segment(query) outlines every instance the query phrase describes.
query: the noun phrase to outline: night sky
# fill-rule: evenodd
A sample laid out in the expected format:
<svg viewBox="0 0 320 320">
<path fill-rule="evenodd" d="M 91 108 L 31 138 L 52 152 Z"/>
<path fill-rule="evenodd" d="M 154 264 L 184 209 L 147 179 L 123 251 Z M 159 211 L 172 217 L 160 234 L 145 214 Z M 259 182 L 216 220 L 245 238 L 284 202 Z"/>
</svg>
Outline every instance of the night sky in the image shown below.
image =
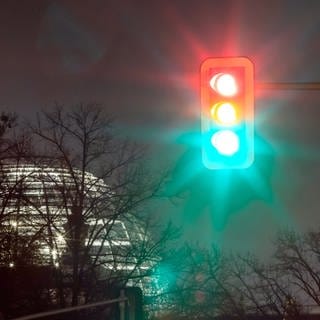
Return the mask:
<svg viewBox="0 0 320 320">
<path fill-rule="evenodd" d="M 137 1 L 131 0 L 52 1 L 46 0 L 6 1 L 0 1 L 0 84 L 1 110 L 14 111 L 21 117 L 31 117 L 41 109 L 49 110 L 56 101 L 67 106 L 90 102 L 101 103 L 116 119 L 117 128 L 135 141 L 152 145 L 155 167 L 163 165 L 159 159 L 175 168 L 171 181 L 186 198 L 162 203 L 152 214 L 168 216 L 184 227 L 184 238 L 206 243 L 214 241 L 230 249 L 252 250 L 264 254 L 268 254 L 273 233 L 280 227 L 292 227 L 298 230 L 320 226 L 320 204 L 319 191 L 320 169 L 319 128 L 320 92 L 294 92 L 256 91 L 256 130 L 260 140 L 255 167 L 227 177 L 219 173 L 206 171 L 197 165 L 198 154 L 194 146 L 200 125 L 199 80 L 199 65 L 204 58 L 211 56 L 248 56 L 255 63 L 256 81 L 320 81 L 320 0 L 252 1 L 185 0 Z M 224 227 L 216 227 L 213 217 L 219 210 L 229 216 Z"/>
</svg>

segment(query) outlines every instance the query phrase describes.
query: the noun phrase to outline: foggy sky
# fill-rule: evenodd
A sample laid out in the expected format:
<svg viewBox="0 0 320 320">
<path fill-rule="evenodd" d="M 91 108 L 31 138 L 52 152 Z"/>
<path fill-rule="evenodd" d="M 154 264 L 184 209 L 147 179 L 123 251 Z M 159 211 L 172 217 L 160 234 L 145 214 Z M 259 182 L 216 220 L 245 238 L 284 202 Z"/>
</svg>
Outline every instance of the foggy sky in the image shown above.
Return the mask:
<svg viewBox="0 0 320 320">
<path fill-rule="evenodd" d="M 79 103 L 94 102 L 102 103 L 109 112 L 116 117 L 119 126 L 136 141 L 156 145 L 155 154 L 165 154 L 173 167 L 181 165 L 181 158 L 190 148 L 191 135 L 199 129 L 199 103 L 198 76 L 200 61 L 209 56 L 239 55 L 250 57 L 255 65 L 256 81 L 320 81 L 320 44 L 319 40 L 320 20 L 320 2 L 316 0 L 230 1 L 207 0 L 115 1 L 103 0 L 81 1 L 51 1 L 47 0 L 11 1 L 0 2 L 0 93 L 2 110 L 16 111 L 21 117 L 30 116 L 41 109 L 49 109 L 57 101 L 68 106 Z M 174 205 L 167 203 L 153 214 L 163 214 L 163 210 L 177 222 L 184 225 L 185 238 L 208 242 L 214 240 L 233 249 L 252 249 L 263 253 L 269 245 L 275 230 L 286 225 L 302 230 L 320 223 L 318 183 L 320 177 L 319 160 L 319 128 L 320 92 L 268 92 L 256 91 L 256 130 L 271 147 L 274 164 L 268 178 L 275 199 L 271 205 L 258 198 L 253 199 L 231 214 L 224 231 L 214 230 L 210 209 L 206 206 L 194 213 L 194 220 L 189 224 L 185 215 L 190 199 L 196 200 L 197 191 L 194 185 L 189 191 L 189 198 Z M 201 174 L 207 185 L 211 183 L 212 174 Z M 212 181 L 212 189 L 219 187 L 219 183 Z M 229 196 L 237 197 L 237 187 Z"/>
</svg>

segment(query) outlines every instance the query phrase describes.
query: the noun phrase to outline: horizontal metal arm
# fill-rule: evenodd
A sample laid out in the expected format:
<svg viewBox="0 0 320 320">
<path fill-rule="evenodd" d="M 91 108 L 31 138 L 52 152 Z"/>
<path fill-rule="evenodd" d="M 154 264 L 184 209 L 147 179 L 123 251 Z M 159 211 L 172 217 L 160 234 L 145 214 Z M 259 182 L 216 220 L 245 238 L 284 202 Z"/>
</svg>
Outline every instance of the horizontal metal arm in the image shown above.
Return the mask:
<svg viewBox="0 0 320 320">
<path fill-rule="evenodd" d="M 307 91 L 314 90 L 312 91 L 320 90 L 320 82 L 260 82 L 256 83 L 256 88 L 260 90 L 303 90 Z"/>
</svg>

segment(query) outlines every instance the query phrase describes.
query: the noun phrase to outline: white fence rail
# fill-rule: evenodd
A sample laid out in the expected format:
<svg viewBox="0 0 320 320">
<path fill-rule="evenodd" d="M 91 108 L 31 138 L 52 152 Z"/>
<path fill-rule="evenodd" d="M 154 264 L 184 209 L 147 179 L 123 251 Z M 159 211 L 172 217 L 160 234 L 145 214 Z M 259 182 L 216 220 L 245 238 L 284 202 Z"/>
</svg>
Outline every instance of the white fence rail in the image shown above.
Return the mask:
<svg viewBox="0 0 320 320">
<path fill-rule="evenodd" d="M 28 320 L 42 318 L 54 315 L 66 313 L 70 312 L 75 311 L 102 306 L 118 303 L 119 303 L 120 315 L 120 320 L 124 320 L 125 318 L 125 302 L 129 299 L 125 296 L 124 291 L 124 290 L 120 290 L 120 297 L 115 299 L 107 300 L 88 304 L 79 306 L 69 307 L 66 308 L 49 311 L 33 314 L 20 317 L 12 319 L 13 320 Z"/>
</svg>

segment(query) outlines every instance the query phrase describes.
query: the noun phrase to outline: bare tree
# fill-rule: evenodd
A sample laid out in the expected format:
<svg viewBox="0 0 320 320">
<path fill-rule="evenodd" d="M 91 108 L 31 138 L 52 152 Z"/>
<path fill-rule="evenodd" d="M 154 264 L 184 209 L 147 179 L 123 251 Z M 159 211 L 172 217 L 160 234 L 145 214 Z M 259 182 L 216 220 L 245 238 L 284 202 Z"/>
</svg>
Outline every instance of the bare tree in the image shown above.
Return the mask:
<svg viewBox="0 0 320 320">
<path fill-rule="evenodd" d="M 303 234 L 297 234 L 295 231 L 285 230 L 280 232 L 276 242 L 276 253 L 275 251 L 276 262 L 281 271 L 286 274 L 289 281 L 303 299 L 303 304 L 313 304 L 320 305 L 319 291 L 320 285 L 319 258 L 319 252 L 320 236 L 319 232 L 310 231 Z"/>
<path fill-rule="evenodd" d="M 292 234 L 283 233 L 278 240 L 278 249 L 269 263 L 262 263 L 258 258 L 251 254 L 226 254 L 214 247 L 209 250 L 196 246 L 189 245 L 177 251 L 173 251 L 166 261 L 169 265 L 165 273 L 173 275 L 174 282 L 163 295 L 172 303 L 167 309 L 171 311 L 171 318 L 190 319 L 226 319 L 230 318 L 239 319 L 249 319 L 253 316 L 260 316 L 264 317 L 273 316 L 289 319 L 298 319 L 303 311 L 302 306 L 307 301 L 306 297 L 310 294 L 310 286 L 316 287 L 315 283 L 308 277 L 317 272 L 316 265 L 310 266 L 310 251 L 302 258 L 302 252 L 306 252 L 308 246 L 293 245 L 299 238 L 292 238 Z M 313 233 L 306 238 L 313 247 L 313 251 L 317 252 L 318 237 Z M 293 247 L 296 255 L 300 255 L 299 261 L 292 260 Z M 305 267 L 307 259 L 309 271 L 302 269 L 301 264 Z M 298 278 L 296 271 L 299 266 Z M 301 288 L 305 291 L 303 295 Z"/>
<path fill-rule="evenodd" d="M 2 112 L 0 116 L 0 249 L 0 265 L 5 266 L 16 264 L 18 260 L 27 262 L 28 258 L 34 253 L 33 249 L 35 245 L 31 239 L 25 235 L 19 234 L 17 227 L 17 214 L 19 214 L 21 206 L 21 196 L 24 192 L 25 186 L 25 179 L 11 170 L 17 167 L 31 152 L 30 138 L 24 133 L 16 130 L 17 119 L 16 115 Z M 20 254 L 24 251 L 24 255 Z"/>
<path fill-rule="evenodd" d="M 198 245 L 186 244 L 177 249 L 173 249 L 164 256 L 157 267 L 155 274 L 162 289 L 158 294 L 159 304 L 162 309 L 166 310 L 166 317 L 169 319 L 215 319 L 220 316 L 225 314 L 226 309 L 229 302 L 233 302 L 234 298 L 231 294 L 228 285 L 230 276 L 227 258 L 215 245 L 210 248 L 204 248 Z"/>
<path fill-rule="evenodd" d="M 253 314 L 264 316 L 276 315 L 282 317 L 285 313 L 287 306 L 288 297 L 294 297 L 298 295 L 294 287 L 290 285 L 287 273 L 284 273 L 274 261 L 267 264 L 261 262 L 254 256 L 250 254 L 245 255 L 240 255 L 232 256 L 231 260 L 233 281 L 232 282 L 233 291 L 237 293 L 237 295 L 241 297 L 241 302 L 245 308 L 244 309 L 244 314 L 248 315 Z"/>
<path fill-rule="evenodd" d="M 310 297 L 310 286 L 315 286 L 314 280 L 310 278 L 312 274 L 317 274 L 315 261 L 311 256 L 307 243 L 302 243 L 300 237 L 296 234 L 292 232 L 282 231 L 276 241 L 276 250 L 274 254 L 267 263 L 263 263 L 255 256 L 251 254 L 231 254 L 225 257 L 225 263 L 223 268 L 227 275 L 222 281 L 217 278 L 216 283 L 220 289 L 221 294 L 224 298 L 219 307 L 219 311 L 220 315 L 239 318 L 240 319 L 247 319 L 253 315 L 282 317 L 286 319 L 297 319 L 303 311 L 302 306 Z M 211 257 L 204 263 L 211 265 Z M 213 269 L 209 268 L 209 274 L 214 275 Z M 311 240 L 310 235 L 305 239 Z"/>
<path fill-rule="evenodd" d="M 33 143 L 37 145 L 38 153 L 33 165 L 43 168 L 33 177 L 38 181 L 38 185 L 41 190 L 41 199 L 29 198 L 29 205 L 35 208 L 42 220 L 43 238 L 48 244 L 49 258 L 58 269 L 63 280 L 70 275 L 71 293 L 71 305 L 78 304 L 86 286 L 91 287 L 86 290 L 85 299 L 89 299 L 94 286 L 93 279 L 97 281 L 113 282 L 118 284 L 135 283 L 148 275 L 148 270 L 156 260 L 156 256 L 165 241 L 170 240 L 171 231 L 167 230 L 156 242 L 151 240 L 149 231 L 152 227 L 151 218 L 145 215 L 145 205 L 156 196 L 162 183 L 163 175 L 151 175 L 143 161 L 144 149 L 125 140 L 119 139 L 114 135 L 111 118 L 104 113 L 102 108 L 96 104 L 80 105 L 68 111 L 57 105 L 53 112 L 43 112 L 39 115 L 35 124 L 29 126 L 34 138 Z M 65 292 L 60 291 L 61 302 L 66 303 L 62 296 Z"/>
<path fill-rule="evenodd" d="M 0 265 L 1 299 L 0 309 L 6 312 L 8 316 L 13 316 L 18 315 L 21 310 L 32 312 L 33 308 L 42 308 L 44 301 L 43 294 L 50 277 L 48 273 L 39 267 L 43 259 L 39 253 L 39 248 L 38 241 L 41 234 L 40 229 L 36 232 L 32 234 L 25 232 L 23 225 L 29 225 L 31 218 L 24 209 L 26 208 L 24 199 L 28 189 L 28 174 L 21 174 L 21 167 L 31 155 L 32 149 L 29 136 L 17 124 L 17 116 L 7 113 L 1 113 L 0 120 Z M 46 279 L 44 282 L 44 275 Z"/>
</svg>

